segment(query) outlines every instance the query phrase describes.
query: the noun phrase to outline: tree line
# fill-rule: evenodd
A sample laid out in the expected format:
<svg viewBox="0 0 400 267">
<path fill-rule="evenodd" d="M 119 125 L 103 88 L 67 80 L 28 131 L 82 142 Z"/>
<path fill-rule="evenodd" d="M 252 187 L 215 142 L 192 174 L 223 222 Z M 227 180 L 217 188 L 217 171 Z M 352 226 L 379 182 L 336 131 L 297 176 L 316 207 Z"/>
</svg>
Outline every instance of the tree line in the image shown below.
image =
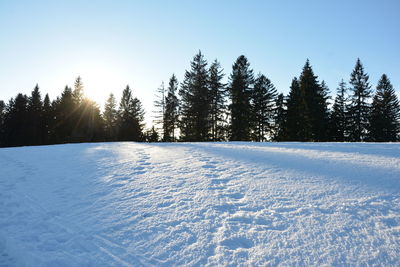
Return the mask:
<svg viewBox="0 0 400 267">
<path fill-rule="evenodd" d="M 343 79 L 338 85 L 334 98 L 330 97 L 329 90 L 324 81 L 319 81 L 308 59 L 305 64 L 299 77 L 293 77 L 288 95 L 279 93 L 269 78 L 261 72 L 255 75 L 247 58 L 241 54 L 235 61 L 228 79 L 228 83 L 224 83 L 225 74 L 218 60 L 208 63 L 203 54 L 199 51 L 193 58 L 180 84 L 173 73 L 166 87 L 163 82 L 158 89 L 154 103 L 154 126 L 149 130 L 145 130 L 144 111 L 140 100 L 134 96 L 129 86 L 124 89 L 118 106 L 113 93 L 109 96 L 102 113 L 96 103 L 85 97 L 81 77 L 77 78 L 73 88 L 66 86 L 61 95 L 51 102 L 47 93 L 43 99 L 38 86 L 35 87 L 29 96 L 20 93 L 6 104 L 0 100 L 0 146 L 39 145 L 78 142 L 123 141 L 173 142 L 178 141 L 315 141 L 353 141 L 395 142 L 400 140 L 400 106 L 394 89 L 387 75 L 383 74 L 374 91 L 360 59 L 358 59 L 347 83 Z"/>
</svg>

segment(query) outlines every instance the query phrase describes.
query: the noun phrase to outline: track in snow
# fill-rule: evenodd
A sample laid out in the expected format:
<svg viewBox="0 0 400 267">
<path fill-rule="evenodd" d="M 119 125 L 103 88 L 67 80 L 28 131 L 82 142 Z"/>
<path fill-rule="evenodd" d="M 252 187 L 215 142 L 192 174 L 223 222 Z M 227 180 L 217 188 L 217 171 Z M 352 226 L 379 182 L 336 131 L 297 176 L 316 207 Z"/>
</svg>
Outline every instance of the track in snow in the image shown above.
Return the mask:
<svg viewBox="0 0 400 267">
<path fill-rule="evenodd" d="M 372 264 L 390 266 L 400 265 L 400 144 L 272 143 L 263 144 L 238 142 L 228 143 L 139 144 L 125 143 L 77 144 L 36 147 L 0 149 L 0 265 L 58 266 L 89 266 L 108 265 L 112 266 L 229 265 L 279 265 L 347 265 Z"/>
</svg>

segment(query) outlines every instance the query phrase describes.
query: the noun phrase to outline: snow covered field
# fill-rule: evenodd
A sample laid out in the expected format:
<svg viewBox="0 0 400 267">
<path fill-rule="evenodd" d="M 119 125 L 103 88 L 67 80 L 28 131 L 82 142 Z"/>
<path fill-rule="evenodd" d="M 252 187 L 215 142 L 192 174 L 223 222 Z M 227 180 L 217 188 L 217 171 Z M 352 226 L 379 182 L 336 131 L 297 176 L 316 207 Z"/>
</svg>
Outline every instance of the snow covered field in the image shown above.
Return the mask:
<svg viewBox="0 0 400 267">
<path fill-rule="evenodd" d="M 367 265 L 400 266 L 400 144 L 308 143 L 207 143 L 149 144 L 127 143 L 72 144 L 51 146 L 0 149 L 0 266 L 106 266 L 279 265 L 287 266 L 298 265 Z"/>
</svg>

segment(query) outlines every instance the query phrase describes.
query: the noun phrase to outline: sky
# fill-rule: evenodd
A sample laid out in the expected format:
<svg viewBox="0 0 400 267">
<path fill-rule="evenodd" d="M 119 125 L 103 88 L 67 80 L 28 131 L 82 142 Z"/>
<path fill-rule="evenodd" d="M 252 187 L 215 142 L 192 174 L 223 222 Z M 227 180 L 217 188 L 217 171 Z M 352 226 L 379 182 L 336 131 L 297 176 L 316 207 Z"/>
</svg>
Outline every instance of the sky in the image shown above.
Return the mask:
<svg viewBox="0 0 400 267">
<path fill-rule="evenodd" d="M 242 54 L 247 57 L 255 73 L 263 73 L 273 82 L 279 92 L 288 93 L 292 78 L 299 75 L 307 57 L 319 79 L 325 81 L 333 94 L 341 79 L 348 81 L 357 58 L 361 60 L 374 88 L 382 73 L 387 74 L 399 94 L 400 86 L 400 0 L 375 0 L 329 1 L 317 0 L 291 1 L 287 0 L 273 1 L 208 0 L 200 1 L 116 1 L 6 1 L 0 0 L 0 99 L 7 101 L 18 93 L 30 94 L 35 85 L 39 85 L 42 95 L 48 93 L 51 99 L 58 97 L 66 85 L 72 86 L 76 77 L 81 75 L 85 90 L 85 94 L 102 106 L 111 92 L 119 99 L 124 88 L 129 84 L 135 96 L 142 100 L 146 113 L 146 122 L 151 126 L 154 95 L 163 80 L 166 84 L 173 73 L 182 81 L 185 70 L 189 69 L 191 59 L 200 49 L 209 62 L 218 59 L 224 69 L 227 81 L 233 62 Z"/>
</svg>

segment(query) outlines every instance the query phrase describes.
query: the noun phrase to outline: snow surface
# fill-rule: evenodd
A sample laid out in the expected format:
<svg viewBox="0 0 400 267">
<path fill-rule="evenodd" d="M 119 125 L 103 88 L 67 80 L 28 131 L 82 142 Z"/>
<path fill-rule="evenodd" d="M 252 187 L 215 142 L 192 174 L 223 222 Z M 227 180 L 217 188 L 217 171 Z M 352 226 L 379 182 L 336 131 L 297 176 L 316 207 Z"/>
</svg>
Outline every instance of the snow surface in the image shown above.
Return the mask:
<svg viewBox="0 0 400 267">
<path fill-rule="evenodd" d="M 150 144 L 125 142 L 121 143 L 72 144 L 64 145 L 0 149 L 0 266 L 108 266 L 279 265 L 287 266 L 300 265 L 373 265 L 400 266 L 400 144 L 308 143 L 200 143 Z"/>
</svg>

